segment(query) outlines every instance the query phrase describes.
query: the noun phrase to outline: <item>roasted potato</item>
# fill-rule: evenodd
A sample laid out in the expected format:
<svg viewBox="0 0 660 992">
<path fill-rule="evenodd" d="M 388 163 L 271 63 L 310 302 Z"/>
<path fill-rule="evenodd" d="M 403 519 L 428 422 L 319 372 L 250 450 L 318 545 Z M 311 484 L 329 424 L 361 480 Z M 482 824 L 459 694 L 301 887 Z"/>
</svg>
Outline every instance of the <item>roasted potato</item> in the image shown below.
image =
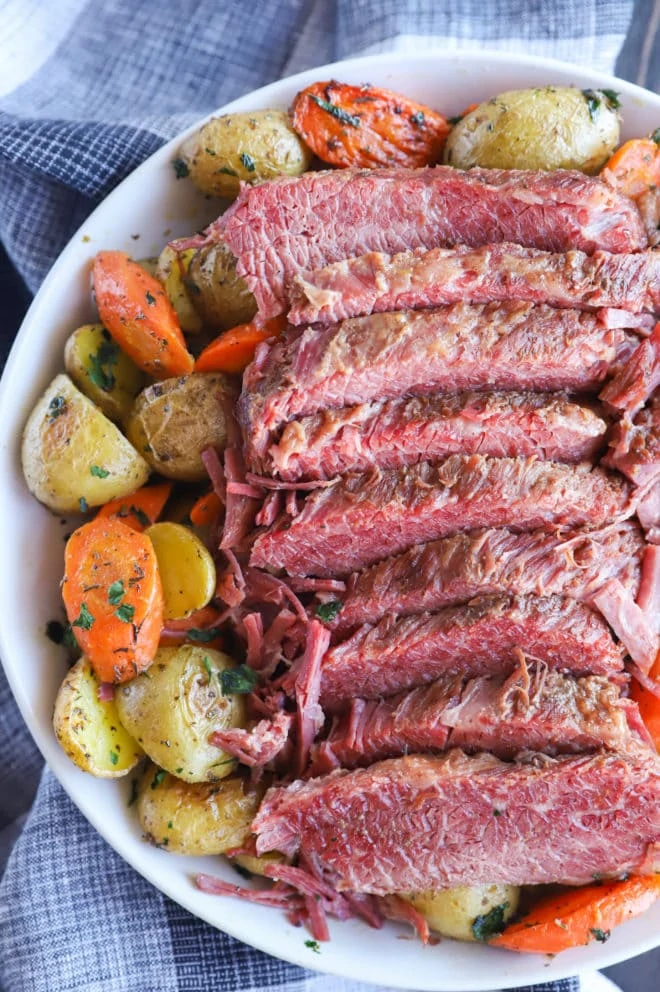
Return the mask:
<svg viewBox="0 0 660 992">
<path fill-rule="evenodd" d="M 91 667 L 89 660 L 83 655 L 69 671 L 58 692 L 56 699 L 53 720 L 55 735 L 66 754 L 81 769 L 98 777 L 114 778 L 126 775 L 144 755 L 143 751 L 121 724 L 114 700 L 102 701 L 98 697 L 99 682 Z"/>
<path fill-rule="evenodd" d="M 160 648 L 149 670 L 116 690 L 117 706 L 122 723 L 157 765 L 187 782 L 213 782 L 224 778 L 234 770 L 235 760 L 220 749 L 210 744 L 208 738 L 212 731 L 244 726 L 246 721 L 245 699 L 242 695 L 222 695 L 221 672 L 234 666 L 233 660 L 221 652 L 206 647 L 186 644 L 179 647 Z"/>
<path fill-rule="evenodd" d="M 251 874 L 260 876 L 264 875 L 264 868 L 269 865 L 289 863 L 289 860 L 283 855 L 278 852 L 269 852 L 259 856 L 242 854 L 234 856 L 231 860 L 231 863 L 236 865 L 242 870 Z"/>
<path fill-rule="evenodd" d="M 466 115 L 451 131 L 445 147 L 445 160 L 447 164 L 464 169 L 476 166 L 491 168 L 544 170 L 577 169 L 589 174 L 597 173 L 619 142 L 619 128 L 618 101 L 615 94 L 609 91 L 582 90 L 572 87 L 547 87 L 507 91 L 483 103 Z"/>
<path fill-rule="evenodd" d="M 187 783 L 149 763 L 139 781 L 137 793 L 137 811 L 140 824 L 148 840 L 175 853 L 193 855 L 218 855 L 245 842 L 250 834 L 250 826 L 261 802 L 264 789 L 248 791 L 243 778 L 235 774 L 215 783 Z"/>
<path fill-rule="evenodd" d="M 154 275 L 163 285 L 167 295 L 177 314 L 181 328 L 185 333 L 196 334 L 202 330 L 202 320 L 192 303 L 187 286 L 186 279 L 191 259 L 195 254 L 195 249 L 189 249 L 179 253 L 168 243 L 160 254 Z"/>
<path fill-rule="evenodd" d="M 240 181 L 255 183 L 281 175 L 298 176 L 308 169 L 313 155 L 293 129 L 287 113 L 277 110 L 265 110 L 246 113 L 231 114 L 211 119 L 183 143 L 179 151 L 180 160 L 194 184 L 205 194 L 235 198 L 238 194 Z"/>
<path fill-rule="evenodd" d="M 149 465 L 116 427 L 63 373 L 53 380 L 32 411 L 25 427 L 22 443 L 22 466 L 29 490 L 43 503 L 55 512 L 66 513 L 101 505 L 112 499 L 128 496 L 145 483 L 150 475 Z"/>
<path fill-rule="evenodd" d="M 236 274 L 236 259 L 227 247 L 221 243 L 216 243 L 197 250 L 192 257 L 186 281 L 193 304 L 206 326 L 220 330 L 227 329 L 252 320 L 257 311 L 256 301 L 243 279 Z"/>
<path fill-rule="evenodd" d="M 432 930 L 441 935 L 464 941 L 484 940 L 515 914 L 518 905 L 520 892 L 519 887 L 505 884 L 490 884 L 471 887 L 460 887 L 444 890 L 430 890 L 413 893 L 400 893 L 401 897 L 412 904 L 424 917 Z"/>
<path fill-rule="evenodd" d="M 208 550 L 191 530 L 177 523 L 163 521 L 150 526 L 145 532 L 153 544 L 158 563 L 158 568 L 162 586 L 164 607 L 163 616 L 165 620 L 183 619 L 194 611 L 206 606 L 214 594 L 216 583 L 216 572 L 214 562 Z"/>
<path fill-rule="evenodd" d="M 201 459 L 201 452 L 209 445 L 223 450 L 227 441 L 226 409 L 236 401 L 236 385 L 221 373 L 194 373 L 190 375 L 168 379 L 148 387 L 137 397 L 127 421 L 127 436 L 155 471 L 168 478 L 181 481 L 201 481 L 208 478 Z"/>
<path fill-rule="evenodd" d="M 149 257 L 136 260 L 139 265 L 150 275 L 156 277 L 156 271 L 157 273 L 159 259 L 156 257 Z"/>
<path fill-rule="evenodd" d="M 100 408 L 107 417 L 116 422 L 121 422 L 127 417 L 136 396 L 144 385 L 144 375 L 112 339 L 101 323 L 82 326 L 72 333 L 65 345 L 64 359 L 66 371 L 79 389 Z"/>
</svg>

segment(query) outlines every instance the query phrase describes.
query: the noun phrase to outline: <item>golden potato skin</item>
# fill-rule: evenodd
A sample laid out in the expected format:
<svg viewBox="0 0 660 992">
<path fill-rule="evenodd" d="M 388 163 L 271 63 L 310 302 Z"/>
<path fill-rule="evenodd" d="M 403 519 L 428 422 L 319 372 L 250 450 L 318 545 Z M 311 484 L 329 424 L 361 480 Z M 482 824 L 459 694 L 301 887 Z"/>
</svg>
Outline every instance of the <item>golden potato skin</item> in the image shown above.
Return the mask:
<svg viewBox="0 0 660 992">
<path fill-rule="evenodd" d="M 215 243 L 197 250 L 192 257 L 186 280 L 191 301 L 206 326 L 218 330 L 227 329 L 252 320 L 257 311 L 256 301 L 243 279 L 236 274 L 236 259 L 229 249 L 221 243 Z"/>
<path fill-rule="evenodd" d="M 148 387 L 137 397 L 126 424 L 128 438 L 156 472 L 172 480 L 194 482 L 208 479 L 201 458 L 201 452 L 208 446 L 224 449 L 227 438 L 225 413 L 228 403 L 235 403 L 237 392 L 235 383 L 221 373 L 193 373 L 187 376 L 167 379 Z"/>
<path fill-rule="evenodd" d="M 597 173 L 619 142 L 619 116 L 602 91 L 593 91 L 596 98 L 590 101 L 581 90 L 571 87 L 549 87 L 507 91 L 480 105 L 461 120 L 450 133 L 445 148 L 445 163 L 463 169 L 479 166 L 487 168 L 544 170 L 575 169 L 591 174 Z"/>
<path fill-rule="evenodd" d="M 165 620 L 182 619 L 188 616 L 194 611 L 206 606 L 215 593 L 216 581 L 216 571 L 213 559 L 201 540 L 189 529 L 177 523 L 165 521 L 152 525 L 144 533 L 151 540 L 156 554 L 163 593 L 164 608 L 163 615 Z"/>
<path fill-rule="evenodd" d="M 148 840 L 174 853 L 189 855 L 219 855 L 244 843 L 250 835 L 250 826 L 263 797 L 264 789 L 247 790 L 243 777 L 234 775 L 215 783 L 188 783 L 161 771 L 149 762 L 140 780 L 137 791 L 137 813 L 140 824 Z"/>
<path fill-rule="evenodd" d="M 117 428 L 73 383 L 66 374 L 59 374 L 51 383 L 32 411 L 25 427 L 22 444 L 22 467 L 29 489 L 41 503 L 59 513 L 77 512 L 82 508 L 100 506 L 112 499 L 128 496 L 145 483 L 150 475 L 149 465 Z"/>
<path fill-rule="evenodd" d="M 235 667 L 233 660 L 221 652 L 202 646 L 185 644 L 179 647 L 164 647 L 159 649 L 149 670 L 119 688 L 115 696 L 121 721 L 152 760 L 162 768 L 187 782 L 212 782 L 221 780 L 234 771 L 236 761 L 220 749 L 210 744 L 208 738 L 212 731 L 244 726 L 246 722 L 245 698 L 241 695 L 222 696 L 220 677 L 222 670 Z"/>
<path fill-rule="evenodd" d="M 136 396 L 144 385 L 144 375 L 112 339 L 102 324 L 88 324 L 76 329 L 66 342 L 64 356 L 66 371 L 77 387 L 102 410 L 107 417 L 116 422 L 122 422 L 128 415 Z"/>
<path fill-rule="evenodd" d="M 167 295 L 178 317 L 181 328 L 185 333 L 196 334 L 202 330 L 202 319 L 192 304 L 186 282 L 186 278 L 191 259 L 195 254 L 195 249 L 189 249 L 179 253 L 169 244 L 164 247 L 159 257 L 154 275 L 163 285 Z"/>
<path fill-rule="evenodd" d="M 234 199 L 238 194 L 240 181 L 255 183 L 281 175 L 297 176 L 308 170 L 312 157 L 311 152 L 292 128 L 288 114 L 277 110 L 264 110 L 247 113 L 230 114 L 211 119 L 183 143 L 179 151 L 180 159 L 186 164 L 191 181 L 204 193 Z"/>
<path fill-rule="evenodd" d="M 278 852 L 269 852 L 260 856 L 243 854 L 237 855 L 231 858 L 231 863 L 236 865 L 253 875 L 264 876 L 264 868 L 269 865 L 290 863 L 290 860 Z"/>
<path fill-rule="evenodd" d="M 97 777 L 114 778 L 125 776 L 140 761 L 144 753 L 138 744 L 122 726 L 114 700 L 102 701 L 98 698 L 99 682 L 91 667 L 89 660 L 83 655 L 68 672 L 57 694 L 54 711 L 53 726 L 58 741 L 67 755 L 80 769 Z"/>
<path fill-rule="evenodd" d="M 520 890 L 517 886 L 497 883 L 468 887 L 460 887 L 444 890 L 430 890 L 414 893 L 400 893 L 401 897 L 412 904 L 424 917 L 432 930 L 441 935 L 463 941 L 477 941 L 472 926 L 478 917 L 484 916 L 497 907 L 507 904 L 502 917 L 505 921 L 511 918 L 516 912 L 519 900 Z"/>
</svg>

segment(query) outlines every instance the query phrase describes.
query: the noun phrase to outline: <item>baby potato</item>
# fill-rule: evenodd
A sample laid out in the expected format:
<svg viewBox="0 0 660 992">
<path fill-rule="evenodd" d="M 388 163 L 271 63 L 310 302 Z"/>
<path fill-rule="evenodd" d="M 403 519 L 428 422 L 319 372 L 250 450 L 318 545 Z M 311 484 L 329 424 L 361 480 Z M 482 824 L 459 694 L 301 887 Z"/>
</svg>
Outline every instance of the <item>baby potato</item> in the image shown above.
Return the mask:
<svg viewBox="0 0 660 992">
<path fill-rule="evenodd" d="M 144 375 L 112 339 L 102 324 L 88 324 L 75 330 L 65 344 L 64 358 L 66 371 L 80 390 L 99 407 L 106 416 L 117 423 L 123 421 L 129 413 L 134 400 L 144 384 Z"/>
<path fill-rule="evenodd" d="M 59 374 L 50 384 L 30 414 L 24 431 L 22 443 L 22 467 L 29 488 L 37 499 L 56 512 L 65 513 L 102 505 L 113 499 L 128 496 L 145 483 L 150 475 L 149 465 L 116 427 L 72 382 L 67 375 Z"/>
<path fill-rule="evenodd" d="M 114 699 L 102 702 L 98 696 L 99 682 L 91 667 L 89 660 L 83 655 L 69 671 L 58 692 L 54 708 L 53 725 L 56 737 L 66 754 L 79 768 L 97 777 L 114 778 L 126 775 L 145 754 L 139 745 L 122 726 Z"/>
<path fill-rule="evenodd" d="M 186 644 L 178 647 L 163 647 L 159 649 L 149 670 L 118 689 L 115 696 L 121 721 L 157 765 L 187 782 L 213 782 L 224 778 L 235 769 L 236 760 L 208 742 L 213 731 L 245 726 L 246 720 L 245 700 L 242 695 L 223 695 L 220 676 L 224 670 L 235 667 L 231 658 L 221 652 L 202 646 Z"/>
<path fill-rule="evenodd" d="M 186 282 L 189 288 L 191 301 L 207 327 L 215 329 L 229 329 L 243 323 L 250 322 L 257 312 L 256 301 L 243 279 L 236 274 L 236 259 L 230 250 L 222 243 L 214 243 L 197 250 L 191 260 Z"/>
<path fill-rule="evenodd" d="M 231 863 L 236 865 L 253 875 L 263 876 L 265 867 L 269 865 L 290 863 L 290 860 L 278 852 L 269 852 L 260 856 L 243 854 L 237 855 L 231 859 Z"/>
<path fill-rule="evenodd" d="M 164 772 L 152 764 L 148 764 L 139 782 L 137 792 L 137 813 L 140 824 L 148 840 L 174 853 L 189 855 L 219 855 L 232 848 L 240 846 L 249 838 L 251 824 L 257 812 L 264 793 L 264 788 L 247 791 L 244 779 L 236 774 L 214 783 L 188 783 Z"/>
<path fill-rule="evenodd" d="M 154 546 L 163 593 L 164 608 L 163 615 L 165 620 L 182 619 L 207 605 L 214 594 L 216 583 L 216 572 L 214 562 L 208 550 L 191 530 L 177 523 L 163 521 L 150 526 L 145 532 Z"/>
<path fill-rule="evenodd" d="M 514 915 L 518 906 L 520 891 L 519 887 L 505 884 L 487 884 L 471 887 L 460 887 L 444 890 L 430 890 L 413 893 L 400 893 L 400 897 L 412 904 L 424 917 L 432 930 L 444 936 L 464 941 L 480 941 L 500 929 L 502 924 Z"/>
<path fill-rule="evenodd" d="M 235 198 L 238 194 L 240 181 L 255 183 L 281 175 L 297 176 L 308 170 L 313 154 L 292 128 L 288 114 L 277 109 L 225 115 L 211 119 L 183 143 L 179 151 L 180 159 L 194 184 L 204 193 L 218 196 Z"/>
<path fill-rule="evenodd" d="M 445 163 L 464 169 L 479 166 L 488 168 L 545 170 L 576 169 L 591 174 L 597 173 L 619 142 L 620 125 L 616 95 L 608 91 L 580 90 L 575 87 L 547 87 L 507 91 L 483 103 L 466 115 L 451 131 L 445 146 Z"/>
<path fill-rule="evenodd" d="M 148 387 L 137 397 L 126 424 L 127 436 L 155 471 L 169 479 L 194 482 L 208 479 L 201 457 L 201 452 L 210 445 L 223 450 L 227 441 L 226 408 L 235 403 L 237 392 L 236 385 L 222 373 L 193 373 L 187 376 L 168 379 Z"/>
<path fill-rule="evenodd" d="M 202 329 L 202 320 L 192 304 L 186 284 L 186 278 L 191 259 L 195 254 L 195 249 L 189 249 L 179 253 L 168 243 L 160 254 L 154 275 L 163 285 L 167 295 L 178 316 L 180 325 L 184 332 L 197 335 Z"/>
</svg>

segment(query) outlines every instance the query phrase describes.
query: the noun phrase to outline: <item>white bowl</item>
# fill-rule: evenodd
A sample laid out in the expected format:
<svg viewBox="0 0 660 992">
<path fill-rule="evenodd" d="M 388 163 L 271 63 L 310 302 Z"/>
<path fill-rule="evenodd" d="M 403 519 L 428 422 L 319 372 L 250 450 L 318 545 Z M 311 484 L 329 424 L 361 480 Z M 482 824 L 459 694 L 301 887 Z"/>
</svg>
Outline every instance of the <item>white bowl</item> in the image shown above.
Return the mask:
<svg viewBox="0 0 660 992">
<path fill-rule="evenodd" d="M 57 260 L 27 314 L 8 361 L 0 387 L 0 518 L 3 527 L 0 596 L 5 620 L 0 627 L 0 651 L 6 674 L 26 723 L 53 772 L 87 819 L 124 859 L 159 889 L 198 917 L 257 948 L 301 966 L 392 987 L 425 990 L 489 990 L 551 980 L 612 964 L 660 945 L 660 902 L 643 916 L 616 929 L 606 945 L 598 943 L 564 953 L 552 959 L 445 941 L 435 947 L 424 947 L 395 924 L 375 932 L 359 921 L 331 924 L 332 940 L 317 954 L 305 946 L 306 931 L 290 926 L 279 911 L 198 892 L 191 879 L 201 869 L 236 883 L 236 875 L 222 859 L 192 859 L 172 855 L 143 843 L 134 815 L 126 808 L 127 782 L 100 781 L 79 771 L 58 747 L 51 726 L 53 700 L 65 670 L 63 654 L 44 637 L 44 624 L 60 612 L 59 580 L 63 570 L 63 536 L 68 527 L 41 506 L 28 494 L 20 469 L 19 446 L 24 422 L 38 395 L 63 364 L 63 344 L 70 331 L 93 316 L 89 290 L 90 260 L 99 249 L 122 249 L 138 257 L 158 254 L 166 239 L 193 232 L 214 218 L 213 204 L 195 192 L 189 182 L 176 180 L 171 164 L 181 137 L 162 147 L 117 188 L 88 219 Z M 660 123 L 660 97 L 626 82 L 556 61 L 483 52 L 437 53 L 378 55 L 315 69 L 270 85 L 223 107 L 220 112 L 287 106 L 300 88 L 316 80 L 331 78 L 384 85 L 430 105 L 451 116 L 468 105 L 505 89 L 553 84 L 616 88 L 623 95 L 624 137 L 642 136 Z"/>
</svg>

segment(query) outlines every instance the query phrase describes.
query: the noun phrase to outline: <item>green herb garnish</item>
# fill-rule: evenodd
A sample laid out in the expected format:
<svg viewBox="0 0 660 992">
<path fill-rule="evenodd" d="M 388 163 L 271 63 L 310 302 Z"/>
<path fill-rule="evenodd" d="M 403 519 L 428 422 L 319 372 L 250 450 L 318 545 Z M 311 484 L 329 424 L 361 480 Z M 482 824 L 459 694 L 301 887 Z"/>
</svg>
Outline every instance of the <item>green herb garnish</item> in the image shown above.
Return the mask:
<svg viewBox="0 0 660 992">
<path fill-rule="evenodd" d="M 660 145 L 660 126 L 650 133 L 650 140 L 659 145 Z"/>
<path fill-rule="evenodd" d="M 342 602 L 338 600 L 332 600 L 325 603 L 319 604 L 316 609 L 315 613 L 318 619 L 325 623 L 330 623 L 336 618 L 342 608 Z"/>
<path fill-rule="evenodd" d="M 178 158 L 172 161 L 172 166 L 174 170 L 176 178 L 178 179 L 187 177 L 189 174 L 189 170 L 188 166 L 184 160 L 180 158 Z"/>
<path fill-rule="evenodd" d="M 103 341 L 94 355 L 89 355 L 89 361 L 88 376 L 91 382 L 104 391 L 109 392 L 115 384 L 115 377 L 111 368 L 116 365 L 119 357 L 119 348 L 113 341 Z"/>
<path fill-rule="evenodd" d="M 67 405 L 65 398 L 61 395 L 56 395 L 50 402 L 48 408 L 48 419 L 51 423 L 61 415 L 65 413 Z"/>
<path fill-rule="evenodd" d="M 247 171 L 251 173 L 255 171 L 255 161 L 248 153 L 244 152 L 240 156 L 240 160 Z"/>
<path fill-rule="evenodd" d="M 604 943 L 610 938 L 611 934 L 611 930 L 603 930 L 599 928 L 590 928 L 590 933 L 594 935 L 595 940 Z"/>
<path fill-rule="evenodd" d="M 111 763 L 114 765 L 117 765 L 119 760 L 119 756 L 116 750 L 110 750 L 109 754 Z"/>
<path fill-rule="evenodd" d="M 193 628 L 188 631 L 187 638 L 192 641 L 200 643 L 207 643 L 219 636 L 220 631 L 220 627 L 210 627 L 205 629 L 201 629 Z"/>
<path fill-rule="evenodd" d="M 471 927 L 473 935 L 477 941 L 485 942 L 495 935 L 501 933 L 504 929 L 505 922 L 504 915 L 509 906 L 509 902 L 505 902 L 493 908 L 485 915 L 477 916 L 473 922 Z"/>
<path fill-rule="evenodd" d="M 121 518 L 125 518 L 132 515 L 145 527 L 150 526 L 152 522 L 146 513 L 141 508 L 131 504 L 128 508 L 124 507 L 118 512 L 117 516 Z"/>
<path fill-rule="evenodd" d="M 585 98 L 589 115 L 591 120 L 594 121 L 601 103 L 600 97 L 596 91 L 589 89 L 583 89 L 582 92 Z"/>
<path fill-rule="evenodd" d="M 164 780 L 167 774 L 166 770 L 159 769 L 155 774 L 153 779 L 151 783 L 151 789 L 157 789 Z"/>
<path fill-rule="evenodd" d="M 86 513 L 89 509 L 87 501 L 84 497 L 79 497 L 79 508 L 81 513 Z"/>
<path fill-rule="evenodd" d="M 146 301 L 149 306 L 155 306 L 156 302 L 156 298 L 150 293 L 152 292 L 147 291 L 146 294 Z"/>
<path fill-rule="evenodd" d="M 305 941 L 305 946 L 310 949 L 315 953 L 320 954 L 320 946 L 318 941 L 310 939 Z"/>
<path fill-rule="evenodd" d="M 71 624 L 72 627 L 78 627 L 85 630 L 90 630 L 94 622 L 94 618 L 89 611 L 84 601 L 81 605 L 79 616 Z"/>
<path fill-rule="evenodd" d="M 311 99 L 322 109 L 332 115 L 342 123 L 357 128 L 361 127 L 361 121 L 358 116 L 352 115 L 340 107 L 328 101 L 325 101 L 313 94 L 309 94 Z"/>
<path fill-rule="evenodd" d="M 602 92 L 610 109 L 617 110 L 621 107 L 620 93 L 611 89 L 604 88 L 601 92 Z"/>
<path fill-rule="evenodd" d="M 210 660 L 208 656 L 204 656 L 203 660 L 203 664 L 208 676 L 209 684 L 213 674 L 213 670 L 211 666 Z"/>
<path fill-rule="evenodd" d="M 258 680 L 256 673 L 245 664 L 241 664 L 236 668 L 223 670 L 220 674 L 220 680 L 223 695 L 244 694 L 251 693 L 257 684 Z"/>
<path fill-rule="evenodd" d="M 95 477 L 102 479 L 106 478 L 110 475 L 109 471 L 97 465 L 93 464 L 90 467 L 90 474 Z"/>
<path fill-rule="evenodd" d="M 122 580 L 117 580 L 110 585 L 108 589 L 108 601 L 113 605 L 118 605 L 125 594 L 125 588 Z"/>
<path fill-rule="evenodd" d="M 131 623 L 135 613 L 135 607 L 125 602 L 114 611 L 114 615 L 118 617 L 122 622 Z"/>
<path fill-rule="evenodd" d="M 64 647 L 70 651 L 76 650 L 78 646 L 69 624 L 64 624 L 57 620 L 51 620 L 46 625 L 45 631 L 46 635 L 53 643 Z"/>
</svg>

